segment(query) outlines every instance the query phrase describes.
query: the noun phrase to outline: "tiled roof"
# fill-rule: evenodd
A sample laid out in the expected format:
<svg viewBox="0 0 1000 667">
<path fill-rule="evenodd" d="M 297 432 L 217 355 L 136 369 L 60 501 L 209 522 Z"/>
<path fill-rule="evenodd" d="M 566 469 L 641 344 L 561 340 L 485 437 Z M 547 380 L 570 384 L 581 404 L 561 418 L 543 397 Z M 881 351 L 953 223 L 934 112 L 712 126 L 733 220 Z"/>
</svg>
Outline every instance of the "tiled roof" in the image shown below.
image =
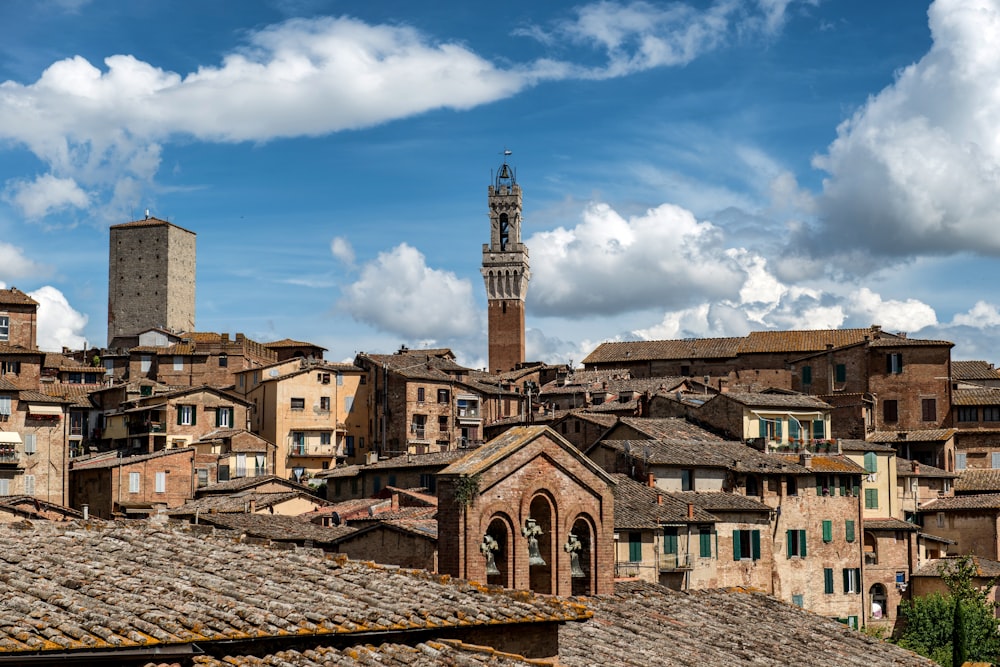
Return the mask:
<svg viewBox="0 0 1000 667">
<path fill-rule="evenodd" d="M 825 351 L 830 344 L 834 349 L 864 342 L 866 336 L 871 340 L 876 330 L 872 328 L 856 329 L 793 330 L 785 331 L 758 331 L 749 333 L 741 342 L 738 349 L 738 354 L 763 353 L 803 353 Z"/>
<path fill-rule="evenodd" d="M 103 375 L 106 370 L 102 367 L 96 367 L 88 364 L 84 364 L 64 355 L 58 353 L 46 352 L 42 364 L 44 368 L 55 368 L 61 370 L 99 373 Z"/>
<path fill-rule="evenodd" d="M 193 234 L 193 232 L 167 221 L 153 217 L 149 217 L 144 219 L 123 223 L 116 225 L 112 225 L 109 229 L 148 227 L 165 226 L 169 226 L 189 232 Z"/>
<path fill-rule="evenodd" d="M 616 400 L 606 401 L 600 404 L 588 407 L 588 411 L 595 414 L 621 414 L 630 416 L 635 414 L 639 403 L 638 399 L 634 399 L 624 402 Z"/>
<path fill-rule="evenodd" d="M 10 508 L 33 518 L 39 517 L 38 511 L 49 511 L 61 514 L 67 517 L 82 518 L 82 513 L 74 509 L 45 501 L 28 495 L 14 495 L 0 497 L 0 507 Z"/>
<path fill-rule="evenodd" d="M 813 396 L 800 394 L 758 393 L 732 391 L 717 395 L 749 407 L 774 408 L 797 408 L 818 411 L 832 409 L 831 405 Z"/>
<path fill-rule="evenodd" d="M 29 528 L 0 526 L 3 603 L 0 607 L 0 655 L 39 654 L 215 642 L 270 639 L 269 648 L 281 637 L 336 636 L 343 639 L 354 632 L 372 642 L 372 632 L 399 632 L 418 629 L 512 625 L 585 619 L 591 615 L 586 607 L 573 601 L 478 585 L 415 570 L 407 571 L 328 557 L 313 549 L 296 549 L 278 554 L 254 545 L 145 522 L 107 525 L 40 522 Z M 101 661 L 91 653 L 92 663 Z"/>
<path fill-rule="evenodd" d="M 393 519 L 381 519 L 380 523 L 390 528 L 415 535 L 426 539 L 437 540 L 438 536 L 438 522 L 436 518 L 430 519 L 413 518 L 409 519 L 405 518 L 397 518 Z"/>
<path fill-rule="evenodd" d="M 19 390 L 18 386 L 11 382 L 7 379 L 3 377 L 0 377 L 0 391 L 7 391 L 7 392 Z"/>
<path fill-rule="evenodd" d="M 361 665 L 377 665 L 381 667 L 438 667 L 442 665 L 450 665 L 456 667 L 538 667 L 539 662 L 534 660 L 528 661 L 520 656 L 501 653 L 490 648 L 465 644 L 454 640 L 430 640 L 413 645 L 384 643 L 380 645 L 359 645 L 341 649 L 328 646 L 318 646 L 307 650 L 289 649 L 262 656 L 256 655 L 250 656 L 228 654 L 222 659 L 204 655 L 193 657 L 194 667 L 261 667 L 278 665 L 285 667 L 354 667 Z"/>
<path fill-rule="evenodd" d="M 422 454 L 406 454 L 382 460 L 369 465 L 354 465 L 332 469 L 318 473 L 314 477 L 321 478 L 350 477 L 369 470 L 377 470 L 426 467 L 444 467 L 464 457 L 471 450 L 451 450 L 447 451 Z"/>
<path fill-rule="evenodd" d="M 682 418 L 658 418 L 622 417 L 620 422 L 653 439 L 666 440 L 715 442 L 724 440 L 721 437 L 694 424 Z"/>
<path fill-rule="evenodd" d="M 614 490 L 614 526 L 616 530 L 643 529 L 655 529 L 665 523 L 715 523 L 717 518 L 696 504 L 690 517 L 688 513 L 688 501 L 680 501 L 661 489 L 642 484 L 622 474 L 614 474 L 615 485 Z"/>
<path fill-rule="evenodd" d="M 220 482 L 202 487 L 198 489 L 198 495 L 208 495 L 218 493 L 229 493 L 251 489 L 259 486 L 276 484 L 287 487 L 291 491 L 309 492 L 309 487 L 274 475 L 263 475 L 265 476 L 242 477 Z"/>
<path fill-rule="evenodd" d="M 840 448 L 842 452 L 884 452 L 888 453 L 897 451 L 893 447 L 863 440 L 851 439 L 843 439 L 839 441 Z"/>
<path fill-rule="evenodd" d="M 318 525 L 298 517 L 266 514 L 234 513 L 208 513 L 199 515 L 199 522 L 242 533 L 248 536 L 276 541 L 312 542 L 316 545 L 325 545 L 346 534 L 353 533 L 357 529 L 347 526 L 326 527 Z"/>
<path fill-rule="evenodd" d="M 50 404 L 54 403 L 63 404 L 71 402 L 61 397 L 48 395 L 37 391 L 29 390 L 21 390 L 19 393 L 19 400 L 23 402 Z"/>
<path fill-rule="evenodd" d="M 303 341 L 299 341 L 288 338 L 280 340 L 266 343 L 263 343 L 263 346 L 274 349 L 276 348 L 312 347 L 326 351 L 327 349 L 315 344 Z"/>
<path fill-rule="evenodd" d="M 952 404 L 963 406 L 979 406 L 984 405 L 991 406 L 1000 405 L 1000 388 L 982 387 L 983 388 L 965 389 L 954 389 L 952 393 Z"/>
<path fill-rule="evenodd" d="M 813 472 L 828 473 L 863 474 L 866 472 L 864 466 L 860 465 L 843 455 L 812 455 L 810 464 L 807 467 Z M 794 455 L 779 455 L 778 458 L 782 458 L 789 463 L 800 463 L 801 457 Z"/>
<path fill-rule="evenodd" d="M 601 344 L 582 361 L 584 365 L 600 363 L 629 363 L 639 361 L 670 359 L 678 360 L 712 358 L 730 358 L 735 357 L 743 338 L 730 337 L 726 338 L 613 342 L 606 342 Z"/>
<path fill-rule="evenodd" d="M 618 667 L 748 665 L 764 667 L 784 667 L 788 665 L 835 665 L 839 667 L 866 667 L 882 664 L 898 667 L 934 667 L 936 663 L 892 644 L 869 637 L 834 620 L 782 602 L 771 596 L 742 589 L 675 591 L 649 583 L 630 581 L 616 583 L 614 595 L 595 597 L 588 600 L 594 610 L 594 618 L 590 622 L 566 624 L 560 627 L 560 664 L 564 667 L 590 667 L 594 665 L 614 665 Z"/>
<path fill-rule="evenodd" d="M 941 576 L 942 569 L 950 569 L 950 564 L 956 561 L 960 556 L 937 559 L 932 559 L 921 565 L 917 570 L 912 573 L 912 576 L 929 577 L 937 577 Z M 973 555 L 971 557 L 973 562 L 976 567 L 976 572 L 979 577 L 990 578 L 1000 577 L 1000 562 Z"/>
<path fill-rule="evenodd" d="M 896 442 L 939 442 L 944 441 L 954 436 L 956 429 L 950 428 L 943 429 L 932 429 L 901 431 L 875 431 L 869 438 L 870 441 L 879 443 Z"/>
<path fill-rule="evenodd" d="M 956 493 L 967 493 L 1000 492 L 1000 470 L 994 469 L 966 469 L 961 471 L 954 483 L 954 489 Z M 921 472 L 923 469 L 923 465 L 921 465 Z"/>
<path fill-rule="evenodd" d="M 273 507 L 285 502 L 299 498 L 305 499 L 320 505 L 326 504 L 324 500 L 305 492 L 299 491 L 269 492 L 256 492 L 251 490 L 232 494 L 216 494 L 199 497 L 169 511 L 169 516 L 190 516 L 212 512 L 223 513 L 245 513 L 251 505 L 255 506 L 257 511 Z"/>
<path fill-rule="evenodd" d="M 7 355 L 32 355 L 41 357 L 43 353 L 36 349 L 29 349 L 19 345 L 10 345 L 6 343 L 0 343 L 0 353 Z"/>
<path fill-rule="evenodd" d="M 882 337 L 871 342 L 871 347 L 876 348 L 896 347 L 941 346 L 953 347 L 954 343 L 942 340 L 904 338 Z"/>
<path fill-rule="evenodd" d="M 75 471 L 88 469 L 109 468 L 128 465 L 162 457 L 196 453 L 192 447 L 162 450 L 151 453 L 119 458 L 116 452 L 105 452 L 92 457 L 71 459 L 70 470 Z"/>
<path fill-rule="evenodd" d="M 968 361 L 952 361 L 952 377 L 956 380 L 996 380 L 1000 379 L 1000 374 L 997 369 L 993 368 L 992 364 L 982 360 L 970 360 Z"/>
<path fill-rule="evenodd" d="M 920 527 L 914 524 L 894 518 L 886 518 L 882 519 L 865 519 L 863 523 L 864 529 L 891 531 L 901 531 L 918 532 Z"/>
<path fill-rule="evenodd" d="M 925 512 L 952 511 L 977 510 L 985 509 L 992 510 L 1000 509 L 1000 493 L 990 493 L 986 494 L 975 494 L 933 499 L 921 506 L 920 511 Z"/>
<path fill-rule="evenodd" d="M 689 502 L 709 512 L 771 512 L 771 507 L 750 497 L 735 493 L 717 492 L 671 492 L 672 496 L 686 503 Z"/>
<path fill-rule="evenodd" d="M 751 471 L 762 473 L 809 474 L 811 470 L 799 465 L 797 456 L 790 458 L 764 454 L 753 448 L 740 442 L 720 440 L 712 441 L 689 440 L 651 440 L 602 440 L 597 445 L 611 448 L 654 465 L 722 468 L 730 470 Z"/>
<path fill-rule="evenodd" d="M 30 305 L 39 306 L 38 302 L 33 299 L 26 294 L 15 287 L 7 289 L 0 289 L 0 305 Z"/>
<path fill-rule="evenodd" d="M 947 471 L 927 464 L 919 463 L 918 473 L 914 473 L 913 465 L 913 461 L 896 456 L 897 472 L 897 476 L 906 477 L 910 477 L 915 476 L 919 477 L 940 478 L 953 478 L 957 477 L 957 473 L 952 473 Z"/>
</svg>

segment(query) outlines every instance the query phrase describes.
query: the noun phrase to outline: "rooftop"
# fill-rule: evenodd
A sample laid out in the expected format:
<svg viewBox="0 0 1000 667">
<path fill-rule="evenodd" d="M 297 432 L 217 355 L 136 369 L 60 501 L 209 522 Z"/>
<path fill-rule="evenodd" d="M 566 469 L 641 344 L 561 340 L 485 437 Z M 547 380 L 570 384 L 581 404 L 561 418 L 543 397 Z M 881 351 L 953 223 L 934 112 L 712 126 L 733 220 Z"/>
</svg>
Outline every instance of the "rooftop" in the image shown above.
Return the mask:
<svg viewBox="0 0 1000 667">
<path fill-rule="evenodd" d="M 981 380 L 996 380 L 1000 379 L 1000 374 L 989 362 L 982 360 L 970 360 L 968 361 L 952 361 L 952 377 L 956 380 L 974 381 Z"/>
<path fill-rule="evenodd" d="M 1000 470 L 996 469 L 967 469 L 962 471 L 958 475 L 954 485 L 954 489 L 956 493 L 971 493 L 1000 492 Z M 921 464 L 921 472 L 925 466 Z"/>
<path fill-rule="evenodd" d="M 719 519 L 696 505 L 689 517 L 688 510 L 688 502 L 679 500 L 660 489 L 639 483 L 622 474 L 615 474 L 614 496 L 615 500 L 614 526 L 616 530 L 641 529 L 655 529 L 666 523 L 715 523 Z"/>
</svg>

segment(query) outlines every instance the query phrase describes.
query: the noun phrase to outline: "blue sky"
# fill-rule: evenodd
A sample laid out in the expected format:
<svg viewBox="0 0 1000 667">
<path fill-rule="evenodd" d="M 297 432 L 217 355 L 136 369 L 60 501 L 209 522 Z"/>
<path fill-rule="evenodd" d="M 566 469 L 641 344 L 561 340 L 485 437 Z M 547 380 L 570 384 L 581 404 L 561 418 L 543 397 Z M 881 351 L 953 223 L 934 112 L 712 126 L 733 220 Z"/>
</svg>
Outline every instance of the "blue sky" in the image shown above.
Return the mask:
<svg viewBox="0 0 1000 667">
<path fill-rule="evenodd" d="M 478 267 L 488 232 L 486 188 L 507 147 L 524 192 L 524 227 L 533 276 L 527 299 L 528 359 L 577 362 L 603 340 L 743 335 L 751 330 L 869 326 L 955 341 L 954 358 L 996 360 L 1000 235 L 995 203 L 1000 200 L 1000 100 L 1000 0 L 689 0 L 685 2 L 482 3 L 322 2 L 123 2 L 94 0 L 10 0 L 0 4 L 0 283 L 30 291 L 41 302 L 40 343 L 48 349 L 106 341 L 107 228 L 151 213 L 198 233 L 197 328 L 272 340 L 288 337 L 321 343 L 336 360 L 408 346 L 451 346 L 467 366 L 485 366 L 485 294 Z"/>
</svg>

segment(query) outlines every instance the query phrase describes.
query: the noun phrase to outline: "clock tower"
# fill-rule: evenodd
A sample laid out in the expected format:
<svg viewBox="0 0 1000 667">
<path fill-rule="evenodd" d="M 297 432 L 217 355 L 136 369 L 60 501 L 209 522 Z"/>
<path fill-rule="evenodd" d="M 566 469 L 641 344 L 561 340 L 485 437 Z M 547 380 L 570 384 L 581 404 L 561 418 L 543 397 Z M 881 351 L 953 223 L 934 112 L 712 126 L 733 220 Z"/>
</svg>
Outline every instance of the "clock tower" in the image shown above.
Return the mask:
<svg viewBox="0 0 1000 667">
<path fill-rule="evenodd" d="M 481 271 L 485 284 L 488 301 L 488 371 L 493 373 L 509 371 L 525 360 L 525 340 L 524 303 L 530 276 L 527 247 L 521 242 L 522 194 L 513 169 L 506 160 L 512 152 L 504 151 L 504 160 L 488 190 L 490 226 L 490 244 L 483 244 L 483 259 Z"/>
</svg>

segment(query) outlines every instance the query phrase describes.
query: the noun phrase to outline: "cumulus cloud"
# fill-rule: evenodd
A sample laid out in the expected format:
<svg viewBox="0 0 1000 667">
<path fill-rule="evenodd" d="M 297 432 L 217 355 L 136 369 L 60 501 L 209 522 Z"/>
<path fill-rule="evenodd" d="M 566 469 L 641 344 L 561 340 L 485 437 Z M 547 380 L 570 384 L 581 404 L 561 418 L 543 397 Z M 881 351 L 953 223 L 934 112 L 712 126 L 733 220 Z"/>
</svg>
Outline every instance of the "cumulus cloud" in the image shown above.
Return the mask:
<svg viewBox="0 0 1000 667">
<path fill-rule="evenodd" d="M 1000 100 L 994 83 L 1000 76 L 1000 0 L 936 0 L 927 12 L 934 45 L 921 60 L 898 72 L 895 82 L 871 98 L 853 116 L 838 126 L 837 137 L 825 153 L 814 158 L 814 166 L 828 173 L 819 202 L 820 226 L 802 238 L 815 252 L 828 256 L 832 249 L 857 249 L 878 256 L 903 257 L 915 254 L 941 254 L 968 251 L 1000 255 L 1000 227 L 996 223 L 996 203 L 1000 195 Z"/>
<path fill-rule="evenodd" d="M 72 308 L 65 296 L 53 286 L 44 286 L 27 294 L 39 303 L 38 314 L 37 343 L 40 349 L 48 351 L 60 351 L 64 346 L 73 349 L 81 349 L 87 343 L 82 332 L 88 321 L 88 317 Z"/>
<path fill-rule="evenodd" d="M 358 280 L 344 289 L 339 305 L 356 319 L 383 331 L 394 333 L 411 339 L 444 338 L 476 335 L 483 330 L 482 315 L 476 310 L 473 300 L 471 282 L 458 278 L 454 273 L 431 268 L 426 265 L 425 257 L 416 249 L 404 243 L 387 252 L 380 253 L 376 259 L 364 265 Z"/>
<path fill-rule="evenodd" d="M 525 242 L 531 248 L 532 287 L 529 293 L 529 308 L 543 310 L 547 315 L 578 316 L 595 313 L 607 315 L 651 307 L 682 307 L 706 297 L 719 298 L 735 295 L 743 282 L 741 272 L 722 252 L 720 231 L 710 223 L 697 221 L 689 211 L 667 204 L 626 219 L 606 204 L 594 203 L 584 211 L 580 224 L 570 229 L 563 228 L 537 233 Z"/>
<path fill-rule="evenodd" d="M 49 269 L 25 256 L 23 249 L 6 242 L 0 241 L 0 280 L 10 281 L 29 276 L 35 277 L 48 274 Z M 0 282 L 0 288 L 4 287 Z"/>
<path fill-rule="evenodd" d="M 50 174 L 43 174 L 32 181 L 22 180 L 15 180 L 7 184 L 4 199 L 18 208 L 30 219 L 43 217 L 52 212 L 71 207 L 85 208 L 89 202 L 89 195 L 71 178 L 58 178 Z"/>
<path fill-rule="evenodd" d="M 996 305 L 988 303 L 984 301 L 979 301 L 966 313 L 957 313 L 952 319 L 951 326 L 965 326 L 977 328 L 1000 327 L 1000 313 Z"/>
<path fill-rule="evenodd" d="M 342 263 L 349 267 L 354 266 L 355 255 L 353 248 L 347 239 L 340 237 L 336 237 L 331 240 L 330 246 L 331 254 Z"/>
<path fill-rule="evenodd" d="M 866 286 L 851 294 L 848 302 L 851 313 L 860 319 L 865 318 L 871 323 L 878 323 L 890 330 L 913 331 L 937 325 L 936 313 L 932 307 L 916 299 L 898 300 L 885 300 Z"/>
</svg>

